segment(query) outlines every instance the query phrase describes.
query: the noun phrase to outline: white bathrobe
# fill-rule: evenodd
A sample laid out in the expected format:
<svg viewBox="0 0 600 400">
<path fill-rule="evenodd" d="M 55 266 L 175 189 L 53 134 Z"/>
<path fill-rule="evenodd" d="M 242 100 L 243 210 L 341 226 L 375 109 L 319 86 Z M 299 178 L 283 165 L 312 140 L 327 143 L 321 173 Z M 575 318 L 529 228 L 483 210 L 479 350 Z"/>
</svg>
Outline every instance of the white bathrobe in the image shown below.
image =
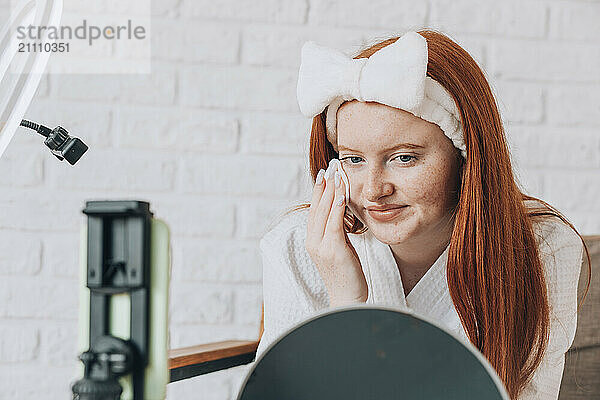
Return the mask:
<svg viewBox="0 0 600 400">
<path fill-rule="evenodd" d="M 305 319 L 329 308 L 329 301 L 327 291 L 316 267 L 305 248 L 308 208 L 286 215 L 260 239 L 263 269 L 264 331 L 257 350 L 257 359 L 265 349 L 283 333 Z M 565 361 L 564 356 L 574 340 L 576 328 L 577 287 L 582 259 L 583 246 L 579 237 L 566 225 L 553 216 L 546 222 L 533 224 L 547 280 L 551 313 L 550 339 L 544 359 L 519 399 L 557 400 Z M 349 238 L 358 254 L 368 286 L 367 304 L 385 305 L 404 309 L 433 319 L 465 341 L 469 342 L 450 296 L 446 277 L 447 247 L 413 289 L 405 296 L 400 274 L 389 245 L 382 243 L 368 230 L 363 234 L 348 234 Z"/>
</svg>

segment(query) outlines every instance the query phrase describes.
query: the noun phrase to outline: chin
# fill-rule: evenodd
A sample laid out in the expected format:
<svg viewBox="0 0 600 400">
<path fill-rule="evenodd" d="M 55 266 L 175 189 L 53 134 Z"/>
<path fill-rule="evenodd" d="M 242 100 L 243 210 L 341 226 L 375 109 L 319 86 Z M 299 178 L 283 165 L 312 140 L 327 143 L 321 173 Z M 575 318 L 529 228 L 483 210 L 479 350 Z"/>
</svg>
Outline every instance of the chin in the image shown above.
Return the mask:
<svg viewBox="0 0 600 400">
<path fill-rule="evenodd" d="M 380 223 L 373 225 L 369 226 L 369 230 L 371 230 L 372 234 L 381 242 L 389 245 L 398 244 L 403 242 L 407 240 L 410 236 L 407 232 L 400 227 L 393 226 L 387 227 L 382 227 Z"/>
<path fill-rule="evenodd" d="M 386 244 L 398 244 L 407 240 L 413 235 L 415 227 L 411 224 L 410 219 L 400 220 L 395 220 L 387 222 L 380 222 L 371 219 L 367 216 L 366 223 L 367 227 L 378 240 Z"/>
</svg>

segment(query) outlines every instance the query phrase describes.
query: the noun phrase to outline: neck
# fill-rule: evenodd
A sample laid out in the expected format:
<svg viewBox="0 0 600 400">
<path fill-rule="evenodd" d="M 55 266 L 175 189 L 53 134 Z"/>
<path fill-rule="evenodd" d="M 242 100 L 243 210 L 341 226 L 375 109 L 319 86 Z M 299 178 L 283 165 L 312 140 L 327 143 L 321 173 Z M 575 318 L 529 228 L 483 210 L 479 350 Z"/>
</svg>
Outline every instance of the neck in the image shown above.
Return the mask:
<svg viewBox="0 0 600 400">
<path fill-rule="evenodd" d="M 407 295 L 440 256 L 449 243 L 452 231 L 453 223 L 446 223 L 444 229 L 437 229 L 435 234 L 426 235 L 421 239 L 417 238 L 408 242 L 390 245 L 391 250 L 400 272 L 404 289 L 405 295 Z"/>
</svg>

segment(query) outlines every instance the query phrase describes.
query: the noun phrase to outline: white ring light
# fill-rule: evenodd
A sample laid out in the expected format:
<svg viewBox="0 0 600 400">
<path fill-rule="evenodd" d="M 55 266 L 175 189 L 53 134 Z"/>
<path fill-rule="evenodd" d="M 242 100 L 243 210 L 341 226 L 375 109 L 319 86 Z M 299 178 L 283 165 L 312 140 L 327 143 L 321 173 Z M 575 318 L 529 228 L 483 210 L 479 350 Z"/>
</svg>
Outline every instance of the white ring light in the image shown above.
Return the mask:
<svg viewBox="0 0 600 400">
<path fill-rule="evenodd" d="M 9 21 L 0 29 L 0 158 L 5 151 L 31 102 L 48 62 L 50 52 L 43 51 L 19 53 L 16 26 L 59 26 L 62 12 L 63 0 L 25 0 L 19 2 L 13 9 Z M 52 43 L 55 39 L 50 39 L 46 36 L 41 43 Z"/>
</svg>

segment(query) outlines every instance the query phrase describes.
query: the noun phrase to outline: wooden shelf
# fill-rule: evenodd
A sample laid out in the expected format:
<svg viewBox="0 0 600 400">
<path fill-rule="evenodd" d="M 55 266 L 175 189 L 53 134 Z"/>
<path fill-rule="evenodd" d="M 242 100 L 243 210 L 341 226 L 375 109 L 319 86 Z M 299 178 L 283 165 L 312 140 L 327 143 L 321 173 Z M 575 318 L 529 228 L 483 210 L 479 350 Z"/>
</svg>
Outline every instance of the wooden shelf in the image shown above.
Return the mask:
<svg viewBox="0 0 600 400">
<path fill-rule="evenodd" d="M 258 341 L 227 340 L 227 341 L 217 342 L 187 347 L 169 350 L 169 369 L 171 369 L 218 360 L 225 358 L 238 356 L 244 354 L 255 353 L 259 343 Z"/>
</svg>

